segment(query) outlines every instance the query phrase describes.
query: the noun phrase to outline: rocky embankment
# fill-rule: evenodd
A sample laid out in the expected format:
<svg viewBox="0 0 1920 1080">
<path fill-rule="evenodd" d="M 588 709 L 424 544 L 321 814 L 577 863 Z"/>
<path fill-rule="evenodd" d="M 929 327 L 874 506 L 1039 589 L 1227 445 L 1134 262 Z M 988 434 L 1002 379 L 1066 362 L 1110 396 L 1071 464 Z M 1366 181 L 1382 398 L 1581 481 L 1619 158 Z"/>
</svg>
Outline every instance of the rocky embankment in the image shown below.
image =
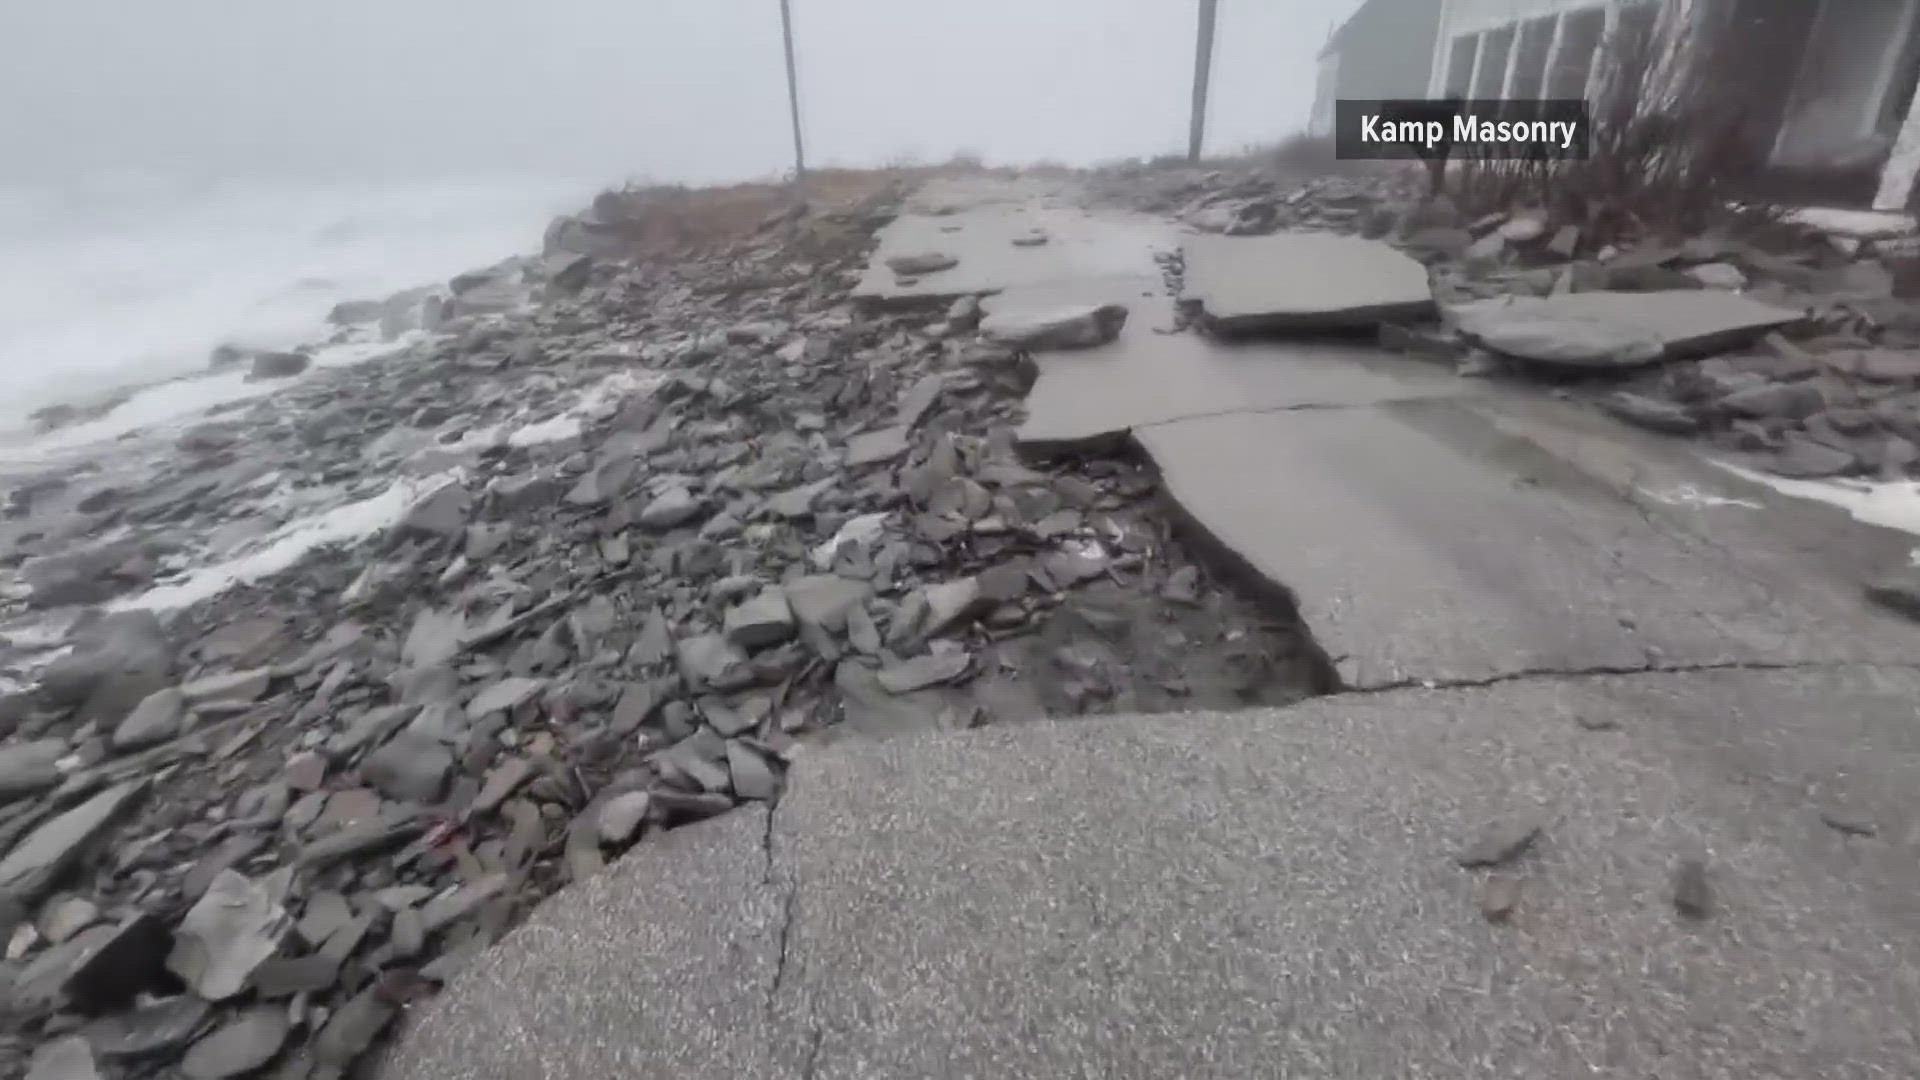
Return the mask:
<svg viewBox="0 0 1920 1080">
<path fill-rule="evenodd" d="M 402 1010 L 514 924 L 540 897 L 662 831 L 777 795 L 788 760 L 815 738 L 1092 713 L 1288 702 L 1312 691 L 1317 671 L 1294 627 L 1227 593 L 1183 553 L 1151 476 L 1121 457 L 1022 462 L 1010 434 L 1032 374 L 1020 353 L 977 334 L 978 310 L 860 311 L 847 295 L 895 192 L 809 209 L 766 196 L 699 234 L 698 207 L 615 194 L 550 231 L 547 250 L 423 292 L 340 311 L 339 321 L 434 336 L 358 367 L 316 371 L 188 429 L 162 457 L 138 441 L 16 478 L 0 538 L 16 691 L 0 696 L 0 910 L 6 917 L 0 1069 L 40 1080 L 151 1075 L 329 1077 L 345 1074 Z M 294 360 L 251 358 L 264 378 L 290 375 Z"/>
</svg>

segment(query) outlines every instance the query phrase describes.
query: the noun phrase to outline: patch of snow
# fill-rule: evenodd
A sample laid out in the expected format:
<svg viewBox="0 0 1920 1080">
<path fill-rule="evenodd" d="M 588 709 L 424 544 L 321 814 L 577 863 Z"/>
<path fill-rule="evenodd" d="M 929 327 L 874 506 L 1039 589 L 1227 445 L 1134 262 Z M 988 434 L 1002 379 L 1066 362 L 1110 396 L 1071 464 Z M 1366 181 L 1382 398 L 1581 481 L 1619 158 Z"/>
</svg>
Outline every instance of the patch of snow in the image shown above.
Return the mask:
<svg viewBox="0 0 1920 1080">
<path fill-rule="evenodd" d="M 1912 215 L 1899 211 L 1866 210 L 1826 207 L 1808 207 L 1793 211 L 1788 216 L 1787 221 L 1830 234 L 1864 240 L 1893 238 L 1911 235 L 1916 231 L 1916 220 Z"/>
<path fill-rule="evenodd" d="M 255 551 L 221 563 L 189 572 L 180 580 L 157 586 L 140 595 L 109 604 L 111 610 L 141 609 L 163 611 L 188 607 L 214 597 L 236 585 L 254 582 L 287 570 L 312 551 L 323 547 L 358 543 L 397 524 L 414 504 L 450 484 L 462 482 L 464 475 L 459 469 L 421 479 L 401 478 L 375 496 L 339 506 L 293 522 L 271 533 Z"/>
<path fill-rule="evenodd" d="M 816 567 L 822 571 L 830 570 L 835 559 L 845 544 L 870 544 L 881 536 L 891 515 L 885 511 L 858 516 L 846 522 L 830 540 L 814 549 L 812 555 Z"/>
<path fill-rule="evenodd" d="M 1764 485 L 1788 496 L 1823 502 L 1845 510 L 1855 519 L 1864 523 L 1920 535 L 1920 481 L 1875 482 L 1843 480 L 1801 480 L 1778 477 L 1754 471 L 1725 462 L 1715 462 L 1719 467 L 1754 483 Z"/>
<path fill-rule="evenodd" d="M 1660 491 L 1643 488 L 1636 489 L 1642 494 L 1669 505 L 1687 505 L 1703 507 L 1737 507 L 1756 510 L 1763 509 L 1762 504 L 1748 500 L 1728 497 L 1706 492 L 1691 484 L 1682 484 Z"/>
<path fill-rule="evenodd" d="M 604 420 L 616 413 L 627 399 L 638 394 L 649 393 L 665 380 L 656 372 L 629 369 L 616 372 L 586 390 L 569 409 L 559 415 L 520 427 L 507 437 L 507 445 L 525 447 L 577 438 L 584 434 L 588 423 Z"/>
</svg>

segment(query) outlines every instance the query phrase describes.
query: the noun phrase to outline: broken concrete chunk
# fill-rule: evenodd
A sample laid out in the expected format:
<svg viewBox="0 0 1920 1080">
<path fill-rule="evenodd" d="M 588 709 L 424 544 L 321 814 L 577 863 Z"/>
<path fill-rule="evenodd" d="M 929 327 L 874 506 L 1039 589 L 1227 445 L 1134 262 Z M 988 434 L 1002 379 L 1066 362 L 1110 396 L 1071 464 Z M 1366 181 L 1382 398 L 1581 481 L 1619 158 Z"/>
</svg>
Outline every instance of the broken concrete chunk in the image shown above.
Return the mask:
<svg viewBox="0 0 1920 1080">
<path fill-rule="evenodd" d="M 755 651 L 782 643 L 792 638 L 795 632 L 795 621 L 785 593 L 778 589 L 768 589 L 752 599 L 729 610 L 725 616 L 724 628 L 728 641 L 737 649 Z"/>
<path fill-rule="evenodd" d="M 1185 295 L 1199 301 L 1210 325 L 1224 331 L 1355 327 L 1428 315 L 1435 307 L 1425 266 L 1382 241 L 1327 233 L 1280 233 L 1269 236 L 1240 238 L 1209 236 L 1192 238 L 1185 244 Z"/>
<path fill-rule="evenodd" d="M 1035 351 L 1087 349 L 1107 344 L 1118 337 L 1128 320 L 1128 309 L 1124 305 L 1110 303 L 1081 305 L 1039 310 L 995 310 L 982 321 L 980 331 L 990 340 L 1010 348 Z"/>
<path fill-rule="evenodd" d="M 1751 343 L 1772 330 L 1801 320 L 1799 312 L 1773 307 L 1740 295 L 1715 290 L 1691 289 L 1632 293 L 1603 291 L 1572 293 L 1551 297 L 1514 297 L 1468 303 L 1450 309 L 1449 314 L 1464 336 L 1483 348 L 1509 358 L 1548 366 L 1578 369 L 1615 369 L 1642 366 L 1662 359 L 1703 355 Z"/>
<path fill-rule="evenodd" d="M 229 869 L 216 877 L 205 895 L 186 914 L 176 932 L 174 948 L 167 961 L 167 967 L 203 999 L 218 1003 L 240 994 L 255 969 L 272 956 L 292 924 L 287 913 L 265 886 Z"/>
</svg>

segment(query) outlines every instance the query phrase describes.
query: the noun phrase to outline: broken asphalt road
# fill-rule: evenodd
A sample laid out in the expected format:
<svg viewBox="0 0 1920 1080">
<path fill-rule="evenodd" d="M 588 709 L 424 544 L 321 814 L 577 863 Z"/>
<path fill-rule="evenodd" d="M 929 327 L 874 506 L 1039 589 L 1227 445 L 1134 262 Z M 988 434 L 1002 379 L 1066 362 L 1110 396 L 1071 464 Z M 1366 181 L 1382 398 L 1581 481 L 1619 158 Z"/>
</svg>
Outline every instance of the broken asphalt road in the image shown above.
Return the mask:
<svg viewBox="0 0 1920 1080">
<path fill-rule="evenodd" d="M 1446 383 L 1390 358 L 1296 343 L 1237 350 L 1189 335 L 1167 335 L 1166 368 L 1154 365 L 1151 228 L 1139 220 L 1079 218 L 1093 263 L 1011 243 L 1030 227 L 1016 188 L 901 222 L 873 263 L 879 283 L 885 254 L 947 245 L 961 262 L 875 299 L 937 295 L 935 277 L 964 272 L 961 291 L 1139 305 L 1118 342 L 1040 358 L 1025 440 L 1034 451 L 1127 437 L 1151 460 L 1196 532 L 1259 588 L 1296 605 L 1346 691 L 1280 710 L 1045 723 L 834 745 L 799 757 L 782 804 L 672 833 L 555 900 L 430 1004 L 390 1062 L 389 1080 L 650 1074 L 696 1077 L 1157 1076 L 1837 1076 L 1906 1075 L 1919 1058 L 1913 797 L 1920 771 L 1915 628 L 1865 608 L 1843 569 L 1890 539 L 1780 501 L 1618 425 L 1478 383 Z M 1493 828 L 1498 867 L 1462 855 Z M 1049 188 L 1050 232 L 1069 231 Z"/>
</svg>

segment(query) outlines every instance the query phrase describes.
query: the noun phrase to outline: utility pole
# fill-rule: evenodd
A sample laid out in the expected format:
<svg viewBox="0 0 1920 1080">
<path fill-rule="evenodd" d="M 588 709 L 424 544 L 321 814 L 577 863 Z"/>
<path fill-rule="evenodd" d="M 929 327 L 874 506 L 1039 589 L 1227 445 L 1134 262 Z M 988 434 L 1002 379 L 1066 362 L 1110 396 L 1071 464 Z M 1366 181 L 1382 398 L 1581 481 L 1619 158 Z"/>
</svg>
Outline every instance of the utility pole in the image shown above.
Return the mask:
<svg viewBox="0 0 1920 1080">
<path fill-rule="evenodd" d="M 795 176 L 796 183 L 805 178 L 805 160 L 798 89 L 790 0 L 780 0 L 787 83 L 794 150 Z"/>
<path fill-rule="evenodd" d="M 1199 0 L 1198 23 L 1188 157 L 1191 162 L 1198 163 L 1201 157 L 1207 111 L 1210 70 L 1214 52 L 1215 22 L 1217 0 Z"/>
</svg>

